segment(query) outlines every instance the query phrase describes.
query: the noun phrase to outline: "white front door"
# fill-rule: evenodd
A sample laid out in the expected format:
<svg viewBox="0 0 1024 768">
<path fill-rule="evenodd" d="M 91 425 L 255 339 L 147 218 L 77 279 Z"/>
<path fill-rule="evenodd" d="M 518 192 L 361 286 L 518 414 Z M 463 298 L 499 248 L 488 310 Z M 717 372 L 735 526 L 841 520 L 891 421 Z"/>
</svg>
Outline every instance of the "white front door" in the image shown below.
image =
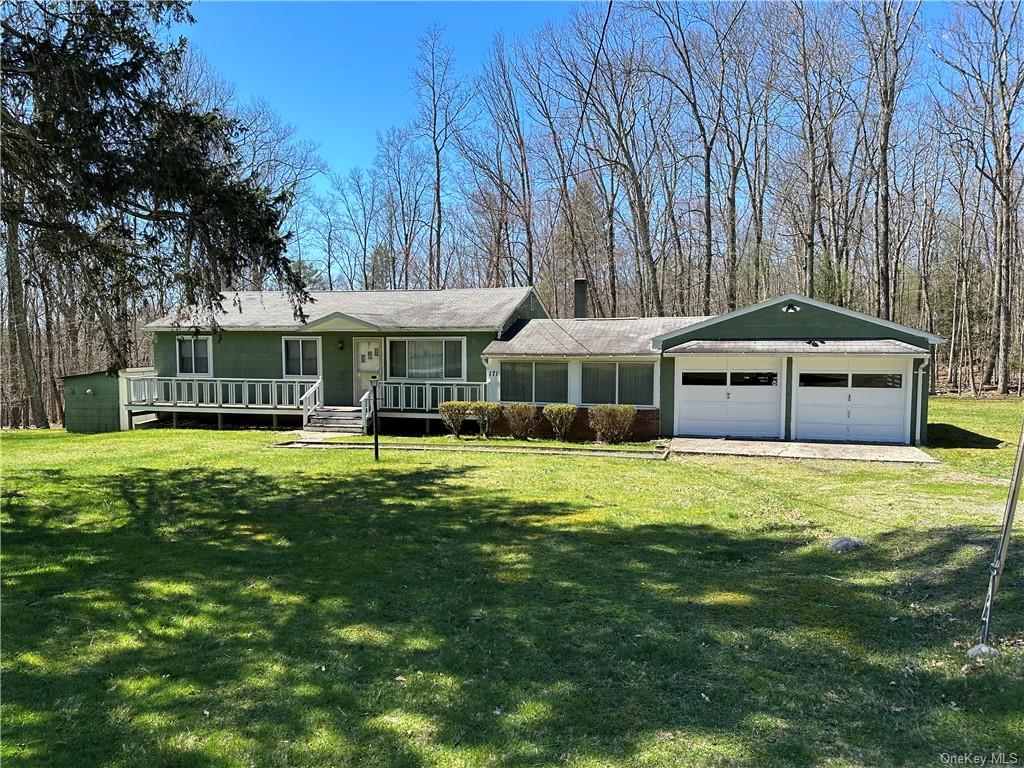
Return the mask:
<svg viewBox="0 0 1024 768">
<path fill-rule="evenodd" d="M 809 440 L 900 443 L 909 443 L 909 424 L 907 420 L 911 365 L 908 358 L 860 357 L 851 356 L 846 358 L 795 358 L 794 391 L 794 440 Z"/>
<path fill-rule="evenodd" d="M 678 356 L 675 398 L 675 435 L 781 438 L 782 398 L 782 358 L 751 356 Z"/>
<path fill-rule="evenodd" d="M 355 381 L 354 402 L 358 403 L 363 394 L 371 387 L 370 380 L 374 375 L 382 379 L 383 363 L 383 340 L 379 338 L 355 338 L 354 343 L 354 363 Z"/>
</svg>

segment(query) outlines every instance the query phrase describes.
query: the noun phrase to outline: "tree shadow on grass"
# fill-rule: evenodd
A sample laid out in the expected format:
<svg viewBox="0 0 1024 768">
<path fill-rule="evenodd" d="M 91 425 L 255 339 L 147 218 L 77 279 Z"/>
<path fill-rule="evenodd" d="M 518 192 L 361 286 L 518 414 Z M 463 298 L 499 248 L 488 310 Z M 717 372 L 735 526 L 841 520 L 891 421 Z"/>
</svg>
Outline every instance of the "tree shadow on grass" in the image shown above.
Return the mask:
<svg viewBox="0 0 1024 768">
<path fill-rule="evenodd" d="M 928 428 L 928 446 L 932 448 L 945 448 L 956 449 L 960 448 L 977 449 L 998 449 L 1004 444 L 1001 440 L 972 431 L 955 425 L 943 423 L 929 423 Z"/>
<path fill-rule="evenodd" d="M 950 738 L 950 718 L 967 718 L 948 704 L 968 701 L 987 715 L 977 734 L 990 747 L 1020 744 L 1009 718 L 1024 692 L 1020 679 L 1002 682 L 1001 692 L 973 678 L 951 678 L 927 661 L 959 635 L 983 573 L 989 537 L 973 529 L 887 532 L 862 551 L 841 557 L 825 551 L 809 525 L 750 532 L 679 523 L 626 528 L 571 519 L 589 506 L 529 500 L 473 485 L 471 465 L 376 469 L 353 464 L 349 475 L 272 476 L 244 469 L 139 469 L 99 478 L 47 476 L 58 489 L 48 508 L 9 497 L 5 530 L 5 738 L 12 764 L 67 765 L 431 765 L 442 761 L 530 766 L 589 759 L 601 763 L 663 753 L 667 765 L 733 756 L 735 765 L 816 765 L 830 758 L 891 764 L 931 762 L 941 751 L 974 748 Z M 27 487 L 39 477 L 8 478 L 9 485 Z M 897 579 L 872 577 L 895 569 Z"/>
</svg>

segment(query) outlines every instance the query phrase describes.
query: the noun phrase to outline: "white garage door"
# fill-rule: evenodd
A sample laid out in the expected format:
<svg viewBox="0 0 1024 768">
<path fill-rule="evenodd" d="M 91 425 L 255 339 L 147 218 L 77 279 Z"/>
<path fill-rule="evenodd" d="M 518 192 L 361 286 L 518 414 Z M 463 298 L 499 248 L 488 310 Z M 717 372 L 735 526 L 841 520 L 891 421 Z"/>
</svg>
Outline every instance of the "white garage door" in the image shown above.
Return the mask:
<svg viewBox="0 0 1024 768">
<path fill-rule="evenodd" d="M 808 440 L 902 443 L 910 442 L 907 419 L 910 377 L 908 362 L 902 358 L 849 357 L 845 358 L 796 358 L 794 387 L 795 439 Z"/>
<path fill-rule="evenodd" d="M 675 435 L 781 438 L 782 391 L 781 357 L 699 356 L 676 357 Z"/>
</svg>

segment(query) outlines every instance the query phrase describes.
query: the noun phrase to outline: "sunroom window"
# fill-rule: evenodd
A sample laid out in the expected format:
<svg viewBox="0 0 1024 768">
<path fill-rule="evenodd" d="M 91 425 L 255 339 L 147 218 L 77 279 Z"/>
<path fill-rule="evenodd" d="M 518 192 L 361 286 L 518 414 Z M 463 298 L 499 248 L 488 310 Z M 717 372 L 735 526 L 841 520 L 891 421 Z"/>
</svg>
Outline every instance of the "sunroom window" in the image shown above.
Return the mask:
<svg viewBox="0 0 1024 768">
<path fill-rule="evenodd" d="M 582 368 L 582 402 L 589 404 L 614 404 L 616 400 L 616 363 L 583 363 Z"/>
<path fill-rule="evenodd" d="M 653 406 L 653 391 L 654 365 L 647 363 L 620 363 L 618 367 L 618 400 L 619 404 L 642 405 Z"/>
<path fill-rule="evenodd" d="M 421 379 L 425 380 L 446 379 L 464 379 L 464 360 L 463 341 L 459 339 L 393 339 L 389 341 L 388 370 L 390 379 Z"/>
<path fill-rule="evenodd" d="M 604 404 L 626 404 L 644 406 L 654 406 L 654 371 L 655 367 L 653 363 L 602 363 L 582 363 L 582 402 L 589 405 Z"/>
<path fill-rule="evenodd" d="M 177 371 L 179 376 L 209 376 L 211 372 L 210 359 L 210 337 L 178 337 L 176 342 L 177 352 Z"/>
<path fill-rule="evenodd" d="M 568 401 L 568 367 L 567 363 L 531 362 L 501 362 L 501 400 L 507 402 L 563 403 Z"/>
</svg>

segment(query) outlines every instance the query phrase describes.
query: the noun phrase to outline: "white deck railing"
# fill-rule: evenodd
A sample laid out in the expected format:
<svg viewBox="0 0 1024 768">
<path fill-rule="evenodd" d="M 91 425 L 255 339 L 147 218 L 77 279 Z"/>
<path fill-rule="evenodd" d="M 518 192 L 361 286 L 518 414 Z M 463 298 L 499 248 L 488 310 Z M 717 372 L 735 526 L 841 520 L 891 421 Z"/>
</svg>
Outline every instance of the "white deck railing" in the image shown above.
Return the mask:
<svg viewBox="0 0 1024 768">
<path fill-rule="evenodd" d="M 302 409 L 302 424 L 304 428 L 307 424 L 311 415 L 322 403 L 322 379 L 318 379 L 315 383 L 302 394 L 299 399 Z"/>
<path fill-rule="evenodd" d="M 322 390 L 321 379 L 258 379 L 143 376 L 128 378 L 128 405 L 143 405 L 181 407 L 265 408 L 302 411 L 305 419 L 308 413 L 322 405 Z"/>
<path fill-rule="evenodd" d="M 452 401 L 475 401 L 484 399 L 486 384 L 481 382 L 441 382 L 419 381 L 381 381 L 378 385 L 378 405 L 381 410 L 418 411 L 436 411 L 441 403 Z"/>
<path fill-rule="evenodd" d="M 482 382 L 405 381 L 379 381 L 378 386 L 378 406 L 379 410 L 422 412 L 437 411 L 442 403 L 452 401 L 477 401 L 485 399 L 486 383 Z M 367 390 L 360 398 L 364 428 L 372 417 L 371 391 Z"/>
</svg>

